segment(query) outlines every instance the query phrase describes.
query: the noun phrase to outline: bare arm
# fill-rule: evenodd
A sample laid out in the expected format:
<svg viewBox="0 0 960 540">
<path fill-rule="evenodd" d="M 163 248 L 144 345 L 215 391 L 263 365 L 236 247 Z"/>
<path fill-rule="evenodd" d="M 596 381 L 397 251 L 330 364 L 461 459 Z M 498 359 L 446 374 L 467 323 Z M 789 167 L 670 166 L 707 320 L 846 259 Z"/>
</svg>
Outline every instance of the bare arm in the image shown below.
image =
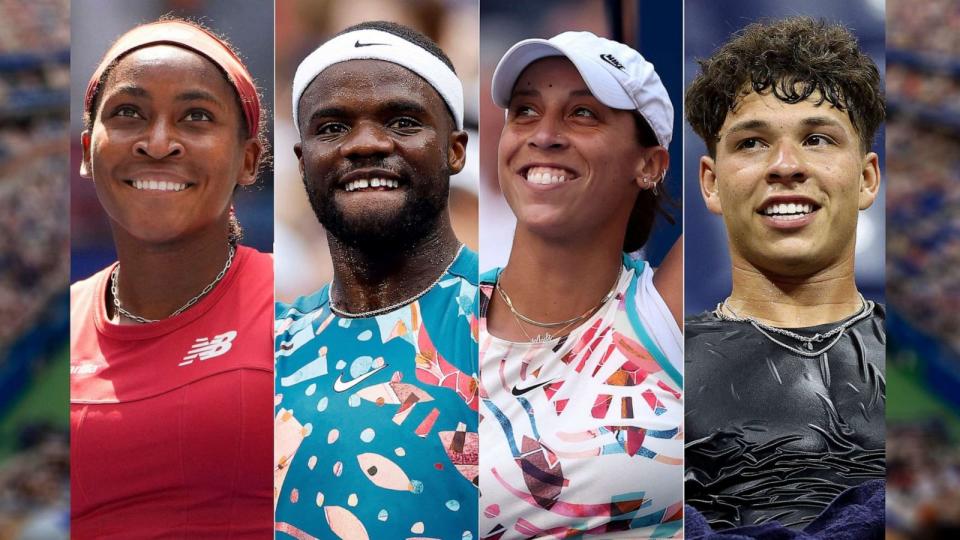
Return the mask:
<svg viewBox="0 0 960 540">
<path fill-rule="evenodd" d="M 664 299 L 682 332 L 683 326 L 683 280 L 684 274 L 683 235 L 681 235 L 670 250 L 655 273 L 653 279 L 654 285 L 660 295 Z"/>
</svg>

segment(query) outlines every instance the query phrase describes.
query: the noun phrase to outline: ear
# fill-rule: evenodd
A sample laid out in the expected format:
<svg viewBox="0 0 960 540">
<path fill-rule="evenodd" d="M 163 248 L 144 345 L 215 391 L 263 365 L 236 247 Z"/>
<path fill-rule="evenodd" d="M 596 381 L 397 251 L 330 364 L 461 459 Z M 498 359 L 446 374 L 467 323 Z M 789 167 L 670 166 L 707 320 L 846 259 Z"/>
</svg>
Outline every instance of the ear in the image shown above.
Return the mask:
<svg viewBox="0 0 960 540">
<path fill-rule="evenodd" d="M 466 147 L 468 140 L 468 134 L 464 131 L 452 131 L 449 137 L 448 153 L 447 157 L 449 170 L 451 175 L 457 174 L 464 168 L 466 161 Z"/>
<path fill-rule="evenodd" d="M 699 179 L 702 196 L 709 211 L 715 214 L 722 215 L 722 208 L 719 193 L 719 188 L 717 178 L 715 175 L 715 160 L 709 156 L 702 156 L 700 161 L 699 174 Z"/>
<path fill-rule="evenodd" d="M 662 177 L 665 173 L 669 166 L 669 152 L 661 146 L 644 148 L 639 160 L 637 162 L 635 170 L 635 181 L 640 189 L 650 189 L 654 187 L 656 183 L 662 181 Z M 642 182 L 646 178 L 648 182 Z"/>
<path fill-rule="evenodd" d="M 237 183 L 240 185 L 251 185 L 256 181 L 263 152 L 263 147 L 258 139 L 254 138 L 250 138 L 244 143 L 243 156 L 243 165 Z"/>
<path fill-rule="evenodd" d="M 871 206 L 875 200 L 879 191 L 881 179 L 878 162 L 878 158 L 877 154 L 873 152 L 868 152 L 864 158 L 859 193 L 859 210 L 865 210 Z"/>
<path fill-rule="evenodd" d="M 295 143 L 295 144 L 293 149 L 298 161 L 298 167 L 301 177 L 305 176 L 304 175 L 304 166 L 302 150 L 302 142 Z"/>
<path fill-rule="evenodd" d="M 84 130 L 81 134 L 82 158 L 79 174 L 84 178 L 92 178 L 91 142 L 91 130 Z"/>
</svg>

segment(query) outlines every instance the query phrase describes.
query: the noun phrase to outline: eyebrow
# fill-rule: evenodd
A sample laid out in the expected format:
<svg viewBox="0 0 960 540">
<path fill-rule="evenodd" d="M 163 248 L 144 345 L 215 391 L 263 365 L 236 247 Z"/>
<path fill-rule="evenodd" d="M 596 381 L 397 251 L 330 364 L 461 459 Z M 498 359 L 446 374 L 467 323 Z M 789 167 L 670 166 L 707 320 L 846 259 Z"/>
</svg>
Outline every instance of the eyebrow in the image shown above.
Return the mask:
<svg viewBox="0 0 960 540">
<path fill-rule="evenodd" d="M 392 113 L 402 113 L 422 115 L 426 115 L 428 111 L 421 103 L 411 100 L 397 99 L 383 102 L 378 105 L 378 113 L 382 114 L 385 111 Z M 339 118 L 348 117 L 352 115 L 351 111 L 341 107 L 333 107 L 320 108 L 309 115 L 308 124 L 313 122 L 319 118 Z"/>
<path fill-rule="evenodd" d="M 735 124 L 727 130 L 726 135 L 733 134 L 739 132 L 746 131 L 770 129 L 772 125 L 768 122 L 763 120 L 746 120 Z M 843 126 L 836 120 L 832 118 L 824 116 L 805 117 L 800 124 L 805 127 L 835 127 L 843 130 Z"/>
<path fill-rule="evenodd" d="M 219 100 L 212 94 L 204 90 L 197 89 L 195 90 L 191 90 L 181 93 L 176 96 L 176 101 L 195 101 L 199 100 L 212 102 L 219 105 Z"/>
<path fill-rule="evenodd" d="M 150 96 L 149 92 L 143 88 L 132 84 L 116 85 L 113 89 L 115 94 L 123 94 L 143 98 L 149 98 Z"/>
<path fill-rule="evenodd" d="M 213 94 L 207 91 L 199 89 L 184 91 L 175 97 L 175 101 L 195 101 L 199 100 L 211 102 L 216 104 L 220 102 Z M 150 92 L 142 87 L 130 84 L 114 86 L 114 93 L 126 95 L 139 98 L 151 99 L 152 97 Z"/>
<path fill-rule="evenodd" d="M 537 97 L 542 94 L 537 89 L 520 89 L 514 91 L 511 95 L 511 99 L 516 96 L 527 97 Z M 584 88 L 569 92 L 568 97 L 579 97 L 583 96 L 594 97 L 588 88 Z"/>
</svg>

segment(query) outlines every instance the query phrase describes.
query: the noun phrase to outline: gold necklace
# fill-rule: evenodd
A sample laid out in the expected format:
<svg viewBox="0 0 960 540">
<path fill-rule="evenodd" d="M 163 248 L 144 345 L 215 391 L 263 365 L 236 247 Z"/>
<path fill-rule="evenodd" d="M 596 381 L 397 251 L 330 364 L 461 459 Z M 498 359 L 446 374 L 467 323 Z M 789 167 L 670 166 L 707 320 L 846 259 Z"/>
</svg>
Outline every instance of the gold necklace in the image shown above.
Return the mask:
<svg viewBox="0 0 960 540">
<path fill-rule="evenodd" d="M 595 305 L 580 315 L 563 321 L 555 322 L 541 322 L 523 315 L 514 306 L 509 296 L 500 284 L 499 277 L 495 284 L 495 288 L 503 301 L 508 307 L 521 331 L 529 342 L 536 343 L 543 343 L 559 337 L 574 324 L 583 321 L 594 314 L 616 294 L 622 274 L 623 268 L 622 263 L 618 268 L 618 274 L 609 292 Z M 544 328 L 562 327 L 552 332 L 548 331 L 533 337 L 525 330 L 523 323 Z"/>
</svg>

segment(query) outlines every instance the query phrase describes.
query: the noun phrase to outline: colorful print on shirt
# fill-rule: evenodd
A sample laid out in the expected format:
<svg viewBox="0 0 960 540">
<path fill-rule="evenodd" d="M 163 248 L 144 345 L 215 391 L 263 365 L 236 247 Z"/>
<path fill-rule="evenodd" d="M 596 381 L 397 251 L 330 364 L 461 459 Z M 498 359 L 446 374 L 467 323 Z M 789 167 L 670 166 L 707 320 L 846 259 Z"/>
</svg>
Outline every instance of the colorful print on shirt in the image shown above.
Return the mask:
<svg viewBox="0 0 960 540">
<path fill-rule="evenodd" d="M 332 313 L 329 304 L 329 286 L 290 305 L 278 304 L 276 322 L 275 431 L 276 538 L 338 538 L 348 540 L 422 538 L 472 540 L 477 537 L 478 416 L 477 373 L 477 255 L 464 249 L 441 280 L 418 301 L 386 314 L 368 318 L 346 318 Z"/>
<path fill-rule="evenodd" d="M 493 540 L 528 538 L 679 538 L 682 533 L 682 468 L 683 448 L 680 358 L 671 363 L 662 350 L 679 357 L 681 336 L 675 321 L 652 285 L 652 272 L 644 263 L 628 259 L 615 297 L 600 311 L 566 337 L 540 343 L 513 343 L 491 336 L 486 330 L 485 308 L 494 290 L 496 274 L 485 275 L 481 282 L 480 362 L 481 366 L 481 539 Z M 636 314 L 637 305 L 657 307 L 656 313 Z"/>
</svg>

